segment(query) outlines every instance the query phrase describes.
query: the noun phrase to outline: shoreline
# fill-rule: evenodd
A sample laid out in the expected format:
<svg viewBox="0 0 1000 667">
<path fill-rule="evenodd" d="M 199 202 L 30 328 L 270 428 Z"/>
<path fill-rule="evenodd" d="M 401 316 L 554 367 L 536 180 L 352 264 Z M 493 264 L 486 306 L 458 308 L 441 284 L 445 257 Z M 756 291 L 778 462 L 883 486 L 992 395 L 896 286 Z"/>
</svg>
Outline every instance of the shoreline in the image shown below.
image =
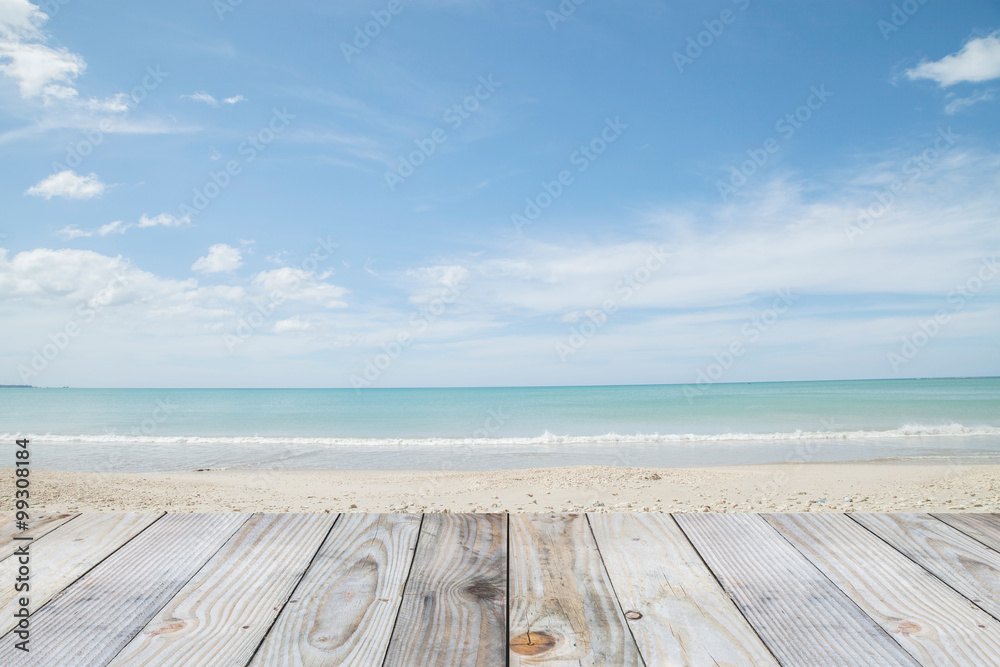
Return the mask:
<svg viewBox="0 0 1000 667">
<path fill-rule="evenodd" d="M 154 473 L 90 473 L 32 470 L 32 511 L 40 513 L 142 511 L 199 512 L 588 512 L 1000 512 L 1000 464 L 866 462 L 862 463 L 791 463 L 679 468 L 645 468 L 606 466 L 583 466 L 476 471 L 360 470 L 213 470 Z M 13 511 L 13 498 L 0 499 L 0 511 Z"/>
</svg>

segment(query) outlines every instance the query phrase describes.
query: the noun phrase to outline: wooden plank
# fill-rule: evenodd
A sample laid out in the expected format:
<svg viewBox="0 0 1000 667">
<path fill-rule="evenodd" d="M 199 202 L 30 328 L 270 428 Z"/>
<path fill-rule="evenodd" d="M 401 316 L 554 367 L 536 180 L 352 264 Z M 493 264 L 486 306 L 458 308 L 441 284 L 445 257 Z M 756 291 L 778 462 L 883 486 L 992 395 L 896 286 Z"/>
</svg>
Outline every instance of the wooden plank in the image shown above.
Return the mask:
<svg viewBox="0 0 1000 667">
<path fill-rule="evenodd" d="M 234 514 L 175 514 L 164 516 L 31 616 L 31 659 L 37 665 L 105 665 L 227 540 L 249 516 Z M 22 664 L 23 652 L 15 649 L 9 632 L 0 641 L 0 665 Z"/>
<path fill-rule="evenodd" d="M 989 548 L 958 530 L 927 514 L 869 514 L 855 513 L 850 516 L 906 556 L 931 572 L 996 618 L 1000 618 L 1000 553 Z"/>
<path fill-rule="evenodd" d="M 16 514 L 12 512 L 5 512 L 0 515 L 0 561 L 7 559 L 12 555 L 14 547 L 14 535 L 38 539 L 74 518 L 76 514 L 65 513 L 59 514 L 30 514 L 29 529 L 25 531 L 16 530 Z"/>
<path fill-rule="evenodd" d="M 162 665 L 246 665 L 305 572 L 338 515 L 320 514 L 257 514 L 252 517 L 146 625 L 110 664 L 115 666 Z"/>
<path fill-rule="evenodd" d="M 31 575 L 30 610 L 34 613 L 56 595 L 141 532 L 160 517 L 162 513 L 140 514 L 85 514 L 28 544 Z M 19 564 L 14 557 L 0 564 L 0 635 L 15 628 L 13 613 L 17 607 L 16 600 L 24 594 L 15 591 L 15 576 Z"/>
<path fill-rule="evenodd" d="M 388 666 L 503 666 L 506 647 L 506 523 L 504 515 L 430 514 L 424 517 L 413 562 L 384 664 Z"/>
<path fill-rule="evenodd" d="M 611 581 L 646 665 L 716 666 L 720 664 L 753 666 L 764 665 L 777 667 L 778 663 L 702 561 L 674 520 L 667 514 L 589 514 L 595 538 Z"/>
<path fill-rule="evenodd" d="M 673 515 L 696 549 L 781 664 L 798 665 L 913 665 L 917 664 L 891 637 L 758 514 L 705 514 Z M 819 516 L 805 515 L 811 521 Z"/>
<path fill-rule="evenodd" d="M 585 666 L 609 665 L 622 666 L 643 664 L 638 648 L 629 630 L 585 515 L 579 514 L 519 514 L 510 516 L 510 665 Z"/>
<path fill-rule="evenodd" d="M 829 513 L 813 515 L 773 515 L 766 517 L 787 539 L 889 633 L 906 650 L 922 664 L 945 665 L 1000 665 L 1000 623 L 915 563 L 877 537 L 846 515 Z"/>
<path fill-rule="evenodd" d="M 255 666 L 292 667 L 319 667 L 329 665 L 379 665 L 385 655 L 415 549 L 421 518 L 414 514 L 371 514 L 351 513 L 341 515 L 294 594 L 297 603 L 285 606 L 251 663 Z"/>
<path fill-rule="evenodd" d="M 1000 551 L 1000 515 L 992 514 L 970 514 L 943 513 L 931 515 L 995 550 Z"/>
</svg>

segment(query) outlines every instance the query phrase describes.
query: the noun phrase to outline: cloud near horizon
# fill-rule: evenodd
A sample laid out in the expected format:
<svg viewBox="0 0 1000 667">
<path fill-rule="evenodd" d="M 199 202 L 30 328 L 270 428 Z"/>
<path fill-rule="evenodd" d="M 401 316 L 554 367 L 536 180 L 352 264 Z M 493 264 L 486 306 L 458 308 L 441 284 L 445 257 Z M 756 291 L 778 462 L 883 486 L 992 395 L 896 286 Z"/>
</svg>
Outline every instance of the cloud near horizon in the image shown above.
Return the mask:
<svg viewBox="0 0 1000 667">
<path fill-rule="evenodd" d="M 827 351 L 854 349 L 860 359 L 884 366 L 885 354 L 929 316 L 949 307 L 948 295 L 1000 252 L 999 206 L 989 187 L 1000 173 L 1000 154 L 963 146 L 946 155 L 915 179 L 907 180 L 907 154 L 874 157 L 869 166 L 854 170 L 824 196 L 811 191 L 807 181 L 777 178 L 741 193 L 737 203 L 651 209 L 634 222 L 645 230 L 640 237 L 616 241 L 523 239 L 490 252 L 448 257 L 371 279 L 393 282 L 404 297 L 396 307 L 358 294 L 348 303 L 346 288 L 329 282 L 332 271 L 310 271 L 289 266 L 256 272 L 229 285 L 203 286 L 193 279 L 165 279 L 135 268 L 128 260 L 86 251 L 38 249 L 0 258 L 0 302 L 15 303 L 71 301 L 89 298 L 118 267 L 132 278 L 106 309 L 131 330 L 169 339 L 170 354 L 197 359 L 233 327 L 241 312 L 282 297 L 245 351 L 263 365 L 323 352 L 329 386 L 349 386 L 346 379 L 401 331 L 413 332 L 418 341 L 404 365 L 385 384 L 419 385 L 431 359 L 437 359 L 436 384 L 460 383 L 461 369 L 505 375 L 494 351 L 502 348 L 509 367 L 530 368 L 529 376 L 570 383 L 586 381 L 589 359 L 629 359 L 646 354 L 645 368 L 665 382 L 691 381 L 701 364 L 740 338 L 741 326 L 758 316 L 781 293 L 791 294 L 795 305 L 765 337 L 741 373 L 793 372 L 782 355 L 789 344 Z M 987 284 L 951 321 L 934 345 L 942 350 L 985 335 L 1000 317 L 999 280 Z M 240 248 L 216 243 L 190 269 L 208 275 L 232 274 L 245 263 Z M 575 357 L 559 362 L 553 349 L 595 313 L 603 322 L 599 331 Z M 456 284 L 461 292 L 431 317 L 430 305 Z M 148 351 L 150 345 L 119 332 L 117 346 Z M 894 182 L 899 193 L 885 210 L 873 205 L 879 192 L 890 192 Z M 871 221 L 858 236 L 850 233 L 867 214 Z M 44 339 L 46 326 L 35 325 L 36 338 Z M 414 316 L 430 324 L 415 329 Z M 666 261 L 649 263 L 652 252 Z M 770 358 L 770 372 L 758 365 Z"/>
</svg>

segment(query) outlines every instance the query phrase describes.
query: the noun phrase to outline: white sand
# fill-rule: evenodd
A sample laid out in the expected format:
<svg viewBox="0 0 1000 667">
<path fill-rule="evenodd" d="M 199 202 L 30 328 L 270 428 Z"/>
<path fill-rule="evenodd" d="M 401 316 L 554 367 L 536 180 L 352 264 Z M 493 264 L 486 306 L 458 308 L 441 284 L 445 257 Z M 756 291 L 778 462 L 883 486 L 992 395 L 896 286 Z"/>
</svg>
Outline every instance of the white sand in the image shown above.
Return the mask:
<svg viewBox="0 0 1000 667">
<path fill-rule="evenodd" d="M 91 512 L 161 510 L 179 512 L 271 511 L 276 512 L 497 512 L 576 511 L 733 512 L 784 511 L 939 512 L 946 511 L 1000 512 L 1000 465 L 972 465 L 873 463 L 814 463 L 698 468 L 655 469 L 594 466 L 477 472 L 363 471 L 218 471 L 128 474 L 32 471 L 32 510 L 42 512 Z M 12 510 L 12 494 L 4 494 L 0 509 Z"/>
</svg>

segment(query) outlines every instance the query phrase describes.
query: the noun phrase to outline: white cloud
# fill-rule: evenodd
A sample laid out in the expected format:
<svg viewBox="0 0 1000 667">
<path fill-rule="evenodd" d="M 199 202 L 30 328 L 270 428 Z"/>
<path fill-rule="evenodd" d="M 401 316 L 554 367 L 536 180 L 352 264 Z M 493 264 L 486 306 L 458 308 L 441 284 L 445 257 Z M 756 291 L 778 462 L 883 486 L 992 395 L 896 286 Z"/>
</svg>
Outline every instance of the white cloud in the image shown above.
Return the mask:
<svg viewBox="0 0 1000 667">
<path fill-rule="evenodd" d="M 213 107 L 217 107 L 221 104 L 215 97 L 205 91 L 199 91 L 192 94 L 187 94 L 181 95 L 181 98 L 205 103 Z M 242 94 L 222 99 L 222 103 L 231 105 L 242 102 L 247 100 Z"/>
<path fill-rule="evenodd" d="M 119 220 L 105 224 L 98 228 L 97 233 L 98 235 L 103 236 L 114 233 L 118 234 L 122 234 L 131 226 L 125 224 Z"/>
<path fill-rule="evenodd" d="M 85 237 L 89 237 L 93 235 L 92 231 L 80 230 L 77 225 L 70 225 L 58 231 L 57 234 L 61 237 L 68 240 L 71 239 Z"/>
<path fill-rule="evenodd" d="M 174 227 L 180 227 L 187 226 L 191 224 L 190 216 L 186 216 L 177 217 L 168 213 L 162 213 L 149 219 L 144 213 L 137 224 L 138 228 L 145 228 L 157 226 Z"/>
<path fill-rule="evenodd" d="M 61 238 L 68 239 L 97 236 L 106 236 L 110 234 L 123 234 L 130 228 L 146 228 L 159 226 L 170 227 L 182 227 L 191 225 L 190 216 L 177 217 L 168 213 L 162 213 L 151 218 L 144 214 L 140 217 L 138 223 L 125 223 L 120 220 L 110 222 L 95 229 L 85 230 L 80 228 L 76 225 L 70 225 L 61 229 L 57 233 Z"/>
<path fill-rule="evenodd" d="M 916 67 L 906 71 L 906 75 L 910 80 L 923 79 L 933 80 L 944 88 L 962 82 L 981 82 L 1000 78 L 1000 32 L 996 32 L 988 36 L 969 40 L 958 53 L 948 55 L 938 61 L 923 62 Z"/>
<path fill-rule="evenodd" d="M 82 58 L 64 48 L 55 48 L 45 44 L 49 36 L 40 28 L 49 18 L 39 7 L 24 0 L 4 0 L 0 5 L 0 73 L 12 79 L 16 84 L 22 97 L 27 99 L 40 97 L 46 102 L 76 98 L 78 94 L 73 85 L 76 79 L 86 68 L 86 64 Z"/>
<path fill-rule="evenodd" d="M 469 276 L 468 270 L 459 265 L 436 265 L 428 267 L 421 267 L 407 271 L 407 275 L 416 279 L 422 283 L 438 286 L 452 287 L 457 286 L 465 282 Z"/>
<path fill-rule="evenodd" d="M 241 251 L 226 244 L 220 243 L 211 246 L 207 255 L 196 260 L 191 267 L 192 270 L 203 273 L 233 272 L 242 265 L 242 255 Z"/>
<path fill-rule="evenodd" d="M 71 85 L 87 66 L 81 57 L 63 48 L 53 48 L 43 43 L 48 36 L 40 29 L 49 17 L 37 7 L 26 0 L 4 0 L 0 5 L 0 71 L 16 83 L 22 96 L 26 98 L 40 97 L 59 99 L 73 98 L 78 94 Z"/>
<path fill-rule="evenodd" d="M 777 288 L 787 288 L 798 298 L 724 380 L 888 376 L 887 354 L 921 322 L 952 308 L 947 293 L 976 274 L 985 256 L 1000 251 L 1000 203 L 994 195 L 1000 158 L 963 139 L 916 179 L 908 180 L 907 163 L 926 152 L 922 142 L 823 174 L 822 188 L 811 188 L 808 181 L 777 180 L 743 188 L 738 202 L 680 206 L 601 228 L 590 237 L 572 222 L 548 217 L 531 228 L 526 241 L 509 237 L 506 248 L 435 259 L 396 276 L 408 297 L 459 282 L 469 286 L 419 333 L 419 342 L 380 381 L 383 386 L 428 384 L 588 384 L 604 382 L 688 382 L 734 340 L 746 341 L 740 328 L 773 302 Z M 414 331 L 410 315 L 428 309 L 378 294 L 353 304 L 325 270 L 310 272 L 288 267 L 228 278 L 226 286 L 204 287 L 195 280 L 171 281 L 140 271 L 125 260 L 86 252 L 36 249 L 10 259 L 0 253 L 0 314 L 18 323 L 10 349 L 29 351 L 49 339 L 80 300 L 91 299 L 107 285 L 111 271 L 121 268 L 128 281 L 93 325 L 103 333 L 78 338 L 82 360 L 74 378 L 61 384 L 81 383 L 105 357 L 135 360 L 145 376 L 119 377 L 119 383 L 195 381 L 210 385 L 251 381 L 247 370 L 229 371 L 222 337 L 255 311 L 266 319 L 236 354 L 253 355 L 253 378 L 270 377 L 275 382 L 347 384 L 347 377 L 401 331 Z M 1000 274 L 958 312 L 905 372 L 928 375 L 996 373 L 999 366 L 993 343 L 1000 310 Z M 609 297 L 619 306 L 578 354 L 564 364 L 557 358 L 553 346 L 584 325 Z M 647 261 L 650 246 L 667 246 L 667 261 L 634 291 L 615 291 Z M 844 232 L 876 201 L 875 192 L 895 194 L 864 234 L 851 242 Z M 72 361 L 69 354 L 53 367 L 52 382 Z"/>
<path fill-rule="evenodd" d="M 187 94 L 181 95 L 181 99 L 188 99 L 205 103 L 211 105 L 209 106 L 217 107 L 219 103 L 212 95 L 204 91 L 199 91 L 192 94 Z"/>
<path fill-rule="evenodd" d="M 977 103 L 994 99 L 993 91 L 988 90 L 977 92 L 968 97 L 952 99 L 946 106 L 945 109 L 946 114 L 952 115 Z"/>
<path fill-rule="evenodd" d="M 310 326 L 309 322 L 301 319 L 297 314 L 296 316 L 283 320 L 277 321 L 274 325 L 273 329 L 275 333 L 282 333 L 292 331 L 301 331 L 308 330 Z"/>
<path fill-rule="evenodd" d="M 66 170 L 49 176 L 27 190 L 25 194 L 35 196 L 40 196 L 49 199 L 53 197 L 64 197 L 78 199 L 88 199 L 101 196 L 107 187 L 100 181 L 96 174 L 92 173 L 87 176 L 80 176 L 72 170 Z"/>
<path fill-rule="evenodd" d="M 436 265 L 408 270 L 405 274 L 410 278 L 415 279 L 418 284 L 418 290 L 409 297 L 410 302 L 416 304 L 428 303 L 434 299 L 452 294 L 466 287 L 470 274 L 469 270 L 460 265 Z"/>
<path fill-rule="evenodd" d="M 87 66 L 81 57 L 63 48 L 56 49 L 40 44 L 0 40 L 0 57 L 8 61 L 0 65 L 0 72 L 14 80 L 17 84 L 21 95 L 26 98 L 43 97 L 65 100 L 77 97 L 77 91 L 71 85 Z"/>
<path fill-rule="evenodd" d="M 255 275 L 250 283 L 262 293 L 271 296 L 277 294 L 284 300 L 296 301 L 328 308 L 340 308 L 347 304 L 341 299 L 348 291 L 344 288 L 324 281 L 333 274 L 329 270 L 320 274 L 291 267 L 283 267 L 276 269 L 263 271 Z"/>
<path fill-rule="evenodd" d="M 38 7 L 25 0 L 5 0 L 0 3 L 0 38 L 11 39 L 22 36 L 36 39 L 39 35 L 39 26 L 49 18 Z"/>
</svg>

